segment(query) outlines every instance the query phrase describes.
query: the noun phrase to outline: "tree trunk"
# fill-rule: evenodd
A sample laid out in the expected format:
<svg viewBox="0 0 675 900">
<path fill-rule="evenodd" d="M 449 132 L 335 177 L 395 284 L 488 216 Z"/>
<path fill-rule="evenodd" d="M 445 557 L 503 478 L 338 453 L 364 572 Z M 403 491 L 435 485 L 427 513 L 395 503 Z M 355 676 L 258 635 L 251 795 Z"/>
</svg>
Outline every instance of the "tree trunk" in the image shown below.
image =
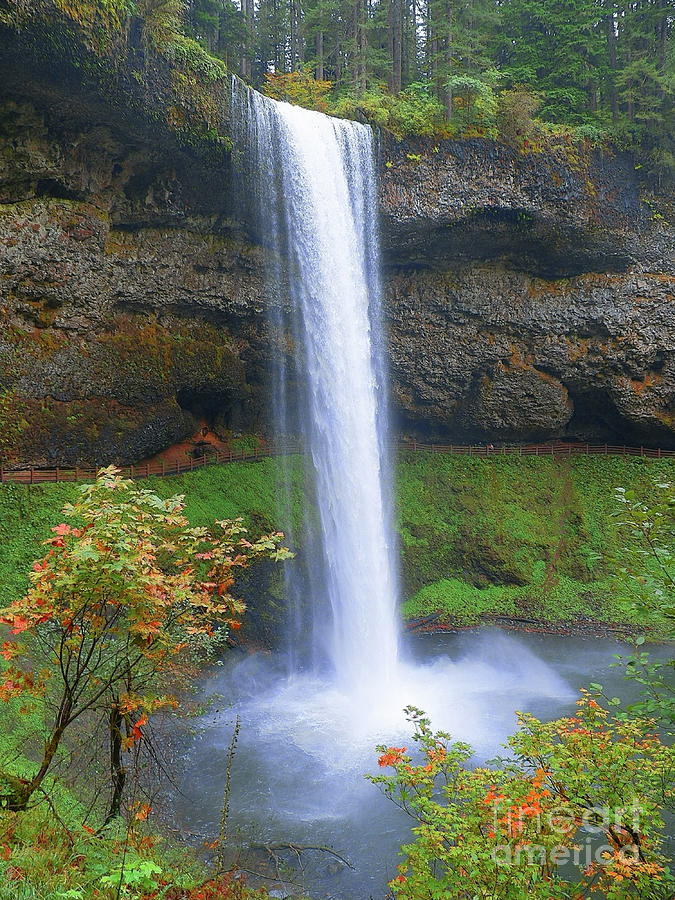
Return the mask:
<svg viewBox="0 0 675 900">
<path fill-rule="evenodd" d="M 367 53 L 367 33 L 366 29 L 367 17 L 366 0 L 360 0 L 359 7 L 360 12 L 359 23 L 359 92 L 362 93 L 366 90 L 367 65 L 366 67 Z"/>
<path fill-rule="evenodd" d="M 4 808 L 13 811 L 24 811 L 33 793 L 40 788 L 45 777 L 48 772 L 65 731 L 69 724 L 72 711 L 72 701 L 69 694 L 64 694 L 60 704 L 54 728 L 45 743 L 43 758 L 40 768 L 34 777 L 29 781 L 4 776 L 5 781 L 9 782 L 12 789 L 11 793 L 2 797 L 2 804 Z"/>
<path fill-rule="evenodd" d="M 126 779 L 126 772 L 122 760 L 122 727 L 124 719 L 119 710 L 117 702 L 111 706 L 109 725 L 111 780 L 112 789 L 109 810 L 105 821 L 106 825 L 120 814 L 121 803 Z"/>
<path fill-rule="evenodd" d="M 246 28 L 246 33 L 244 43 L 242 47 L 242 53 L 240 61 L 240 73 L 243 79 L 250 80 L 252 75 L 252 68 L 250 56 L 250 48 L 253 42 L 253 6 L 254 0 L 241 0 L 241 9 Z"/>
<path fill-rule="evenodd" d="M 321 28 L 316 34 L 315 41 L 316 63 L 315 76 L 317 80 L 324 80 L 324 65 L 323 50 L 324 34 Z"/>
<path fill-rule="evenodd" d="M 452 8 L 450 3 L 446 2 L 445 8 L 446 12 L 445 55 L 445 61 L 446 83 L 444 86 L 444 100 L 446 117 L 449 121 L 452 118 L 453 106 L 453 98 L 452 89 L 447 82 L 452 74 Z"/>
<path fill-rule="evenodd" d="M 618 115 L 618 99 L 615 78 L 616 78 L 617 60 L 616 39 L 614 10 L 612 10 L 606 21 L 606 28 L 610 69 L 610 82 L 609 97 L 613 121 L 616 122 Z"/>
<path fill-rule="evenodd" d="M 392 89 L 394 93 L 400 93 L 402 85 L 402 0 L 392 0 Z"/>
</svg>

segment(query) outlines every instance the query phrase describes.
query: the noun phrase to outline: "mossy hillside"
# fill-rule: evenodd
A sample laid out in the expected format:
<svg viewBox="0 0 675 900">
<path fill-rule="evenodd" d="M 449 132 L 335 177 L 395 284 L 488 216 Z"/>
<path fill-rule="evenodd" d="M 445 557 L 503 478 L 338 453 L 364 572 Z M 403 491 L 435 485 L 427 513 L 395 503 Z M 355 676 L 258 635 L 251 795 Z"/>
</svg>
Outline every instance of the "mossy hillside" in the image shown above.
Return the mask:
<svg viewBox="0 0 675 900">
<path fill-rule="evenodd" d="M 281 489 L 280 478 L 284 478 L 289 487 L 291 524 L 295 533 L 301 530 L 303 498 L 303 467 L 301 458 L 290 456 L 281 460 L 266 459 L 256 462 L 241 462 L 218 466 L 210 466 L 179 476 L 143 480 L 143 484 L 162 497 L 184 494 L 186 501 L 186 513 L 192 524 L 206 526 L 218 519 L 241 517 L 254 534 L 277 529 L 285 515 L 282 508 L 286 491 Z M 28 583 L 27 575 L 32 563 L 42 553 L 41 542 L 50 537 L 50 528 L 61 520 L 60 509 L 77 494 L 78 486 L 71 483 L 27 485 L 4 484 L 0 489 L 0 605 L 5 605 L 22 594 Z"/>
<path fill-rule="evenodd" d="M 228 116 L 231 78 L 223 61 L 210 55 L 194 40 L 180 31 L 180 5 L 144 3 L 133 4 L 118 0 L 32 0 L 22 3 L 10 0 L 5 11 L 0 11 L 0 31 L 6 28 L 18 54 L 35 60 L 35 68 L 51 73 L 58 71 L 94 89 L 114 110 L 133 111 L 145 125 L 172 133 L 181 145 L 196 149 L 202 157 L 215 163 L 224 161 L 231 148 Z"/>
<path fill-rule="evenodd" d="M 614 528 L 618 507 L 614 498 L 616 486 L 631 488 L 639 495 L 649 496 L 655 479 L 674 477 L 675 467 L 672 462 L 620 457 L 580 457 L 559 460 L 547 457 L 495 457 L 488 459 L 414 453 L 405 455 L 398 467 L 398 524 L 402 545 L 402 568 L 406 617 L 418 617 L 440 612 L 442 619 L 466 624 L 483 616 L 500 615 L 553 622 L 583 619 L 611 623 L 639 624 L 631 612 L 616 609 L 612 558 L 620 557 L 621 540 Z M 661 626 L 657 613 L 647 625 Z"/>
<path fill-rule="evenodd" d="M 563 461 L 544 457 L 495 457 L 489 460 L 437 454 L 405 453 L 398 459 L 396 488 L 405 616 L 414 617 L 438 613 L 447 621 L 465 625 L 485 616 L 501 615 L 554 622 L 587 619 L 592 621 L 631 623 L 632 615 L 615 607 L 611 557 L 620 554 L 620 541 L 614 529 L 615 488 L 622 485 L 648 497 L 654 479 L 672 478 L 675 468 L 671 462 L 625 458 L 581 457 Z M 147 484 L 162 496 L 185 493 L 189 519 L 203 526 L 216 519 L 243 515 L 247 525 L 259 532 L 280 527 L 286 519 L 280 485 L 285 480 L 290 486 L 293 549 L 301 549 L 304 496 L 303 464 L 300 456 L 208 467 L 176 477 L 150 479 Z M 40 554 L 40 541 L 49 536 L 49 527 L 59 521 L 60 508 L 78 488 L 71 484 L 32 486 L 4 485 L 0 491 L 0 602 L 7 603 L 25 588 L 31 562 Z"/>
</svg>

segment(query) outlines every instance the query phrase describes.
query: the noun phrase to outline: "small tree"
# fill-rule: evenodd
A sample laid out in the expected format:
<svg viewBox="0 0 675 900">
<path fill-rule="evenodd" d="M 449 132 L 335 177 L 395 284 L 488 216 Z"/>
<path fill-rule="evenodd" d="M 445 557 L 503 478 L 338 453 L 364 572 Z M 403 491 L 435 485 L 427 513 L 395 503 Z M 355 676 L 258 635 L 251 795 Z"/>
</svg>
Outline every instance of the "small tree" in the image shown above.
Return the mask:
<svg viewBox="0 0 675 900">
<path fill-rule="evenodd" d="M 660 810 L 673 787 L 674 752 L 649 731 L 647 722 L 614 720 L 587 692 L 582 693 L 576 714 L 545 724 L 530 715 L 519 714 L 520 731 L 508 740 L 515 758 L 499 769 L 467 766 L 472 750 L 464 743 L 451 743 L 446 732 L 434 733 L 422 712 L 410 706 L 407 711 L 414 728 L 417 761 L 403 748 L 380 746 L 379 766 L 393 768 L 393 775 L 370 776 L 398 806 L 415 818 L 414 841 L 402 847 L 399 874 L 389 883 L 394 896 L 411 900 L 475 900 L 521 900 L 525 898 L 581 900 L 597 893 L 613 900 L 632 897 L 671 898 L 675 886 L 662 852 L 663 824 Z"/>
<path fill-rule="evenodd" d="M 45 557 L 33 565 L 28 593 L 3 611 L 0 622 L 9 627 L 13 638 L 2 645 L 2 654 L 10 663 L 0 684 L 0 700 L 40 693 L 54 714 L 40 764 L 33 776 L 23 779 L 1 774 L 0 803 L 9 809 L 23 810 L 51 768 L 64 734 L 88 711 L 104 712 L 108 721 L 112 786 L 108 819 L 118 814 L 126 777 L 122 754 L 141 739 L 150 713 L 176 703 L 170 692 L 171 684 L 193 672 L 196 664 L 222 644 L 229 628 L 238 628 L 244 605 L 231 594 L 235 572 L 243 570 L 251 560 L 265 556 L 278 560 L 290 555 L 280 545 L 281 533 L 267 535 L 254 542 L 247 540 L 241 520 L 216 522 L 213 530 L 191 527 L 185 515 L 182 496 L 164 500 L 119 475 L 115 468 L 101 470 L 95 483 L 84 487 L 79 498 L 62 509 L 66 521 L 54 527 Z M 40 670 L 29 667 L 28 649 L 32 658 L 40 661 Z"/>
<path fill-rule="evenodd" d="M 620 506 L 617 515 L 617 528 L 621 543 L 619 554 L 612 561 L 616 570 L 616 580 L 620 590 L 616 600 L 640 614 L 642 620 L 648 622 L 656 611 L 665 621 L 665 637 L 671 640 L 675 637 L 675 485 L 668 481 L 656 480 L 649 498 L 637 496 L 635 492 L 621 487 L 616 489 L 615 498 Z M 675 662 L 672 653 L 662 659 L 652 660 L 650 654 L 640 647 L 646 642 L 643 635 L 636 639 L 635 651 L 626 661 L 626 676 L 643 686 L 641 701 L 629 707 L 629 711 L 656 718 L 661 726 L 672 732 L 675 727 L 675 689 L 672 684 Z"/>
</svg>

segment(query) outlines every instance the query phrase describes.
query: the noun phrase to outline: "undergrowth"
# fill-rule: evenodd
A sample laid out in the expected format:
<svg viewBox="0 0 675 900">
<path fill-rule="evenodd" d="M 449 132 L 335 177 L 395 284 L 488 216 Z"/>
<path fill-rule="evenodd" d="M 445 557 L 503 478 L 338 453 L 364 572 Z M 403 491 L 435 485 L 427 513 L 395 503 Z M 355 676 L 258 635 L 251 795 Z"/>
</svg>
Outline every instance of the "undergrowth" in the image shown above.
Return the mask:
<svg viewBox="0 0 675 900">
<path fill-rule="evenodd" d="M 648 496 L 655 478 L 673 478 L 673 462 L 615 457 L 578 457 L 570 459 L 499 457 L 485 459 L 415 452 L 402 454 L 398 459 L 396 493 L 405 617 L 415 617 L 438 613 L 448 621 L 469 625 L 484 615 L 504 615 L 553 622 L 582 618 L 603 622 L 631 623 L 631 614 L 615 607 L 611 559 L 621 552 L 613 525 L 615 487 L 622 486 Z M 185 493 L 187 515 L 195 526 L 240 514 L 254 533 L 282 527 L 293 533 L 296 544 L 302 544 L 303 468 L 300 456 L 208 467 L 176 477 L 150 479 L 151 487 L 162 496 Z M 24 591 L 31 562 L 40 554 L 39 545 L 59 517 L 60 507 L 75 494 L 75 484 L 31 486 L 5 485 L 0 490 L 0 603 L 5 605 Z M 283 506 L 281 482 L 290 484 L 290 530 Z M 658 615 L 649 624 L 659 631 Z"/>
</svg>

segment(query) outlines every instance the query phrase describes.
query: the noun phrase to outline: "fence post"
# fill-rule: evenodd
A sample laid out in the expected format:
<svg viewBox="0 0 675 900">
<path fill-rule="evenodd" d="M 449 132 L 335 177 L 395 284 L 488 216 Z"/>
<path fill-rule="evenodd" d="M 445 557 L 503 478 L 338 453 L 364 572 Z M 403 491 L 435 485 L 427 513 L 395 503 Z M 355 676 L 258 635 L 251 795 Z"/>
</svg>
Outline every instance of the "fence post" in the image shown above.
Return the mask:
<svg viewBox="0 0 675 900">
<path fill-rule="evenodd" d="M 472 456 L 472 453 L 473 449 L 471 444 L 469 447 L 469 456 Z"/>
<path fill-rule="evenodd" d="M 657 453 L 657 458 L 660 459 L 661 459 L 661 449 L 659 446 Z"/>
<path fill-rule="evenodd" d="M 589 455 L 590 449 L 589 450 L 589 445 L 587 442 L 586 447 L 586 455 Z"/>
<path fill-rule="evenodd" d="M 166 476 L 165 475 L 165 461 L 166 460 L 162 459 L 162 477 Z"/>
<path fill-rule="evenodd" d="M 0 465 L 0 484 L 3 484 L 4 482 L 4 470 L 2 465 Z"/>
<path fill-rule="evenodd" d="M 535 455 L 538 456 L 539 456 L 539 445 L 535 445 Z"/>
<path fill-rule="evenodd" d="M 59 468 L 59 466 L 56 466 L 56 480 L 57 482 L 60 481 Z"/>
<path fill-rule="evenodd" d="M 607 456 L 608 454 L 608 446 L 606 442 L 605 444 L 605 448 L 604 455 Z"/>
<path fill-rule="evenodd" d="M 640 451 L 641 458 L 642 457 L 644 457 L 644 448 L 641 444 Z"/>
<path fill-rule="evenodd" d="M 551 445 L 551 456 L 554 456 L 554 446 L 552 442 Z"/>
<path fill-rule="evenodd" d="M 30 469 L 30 484 L 33 484 L 34 482 L 34 470 L 32 466 Z"/>
<path fill-rule="evenodd" d="M 130 478 L 133 479 L 134 477 L 134 467 L 132 463 L 130 466 Z"/>
<path fill-rule="evenodd" d="M 194 459 L 192 455 L 190 457 L 190 470 L 192 471 L 194 467 Z"/>
</svg>

